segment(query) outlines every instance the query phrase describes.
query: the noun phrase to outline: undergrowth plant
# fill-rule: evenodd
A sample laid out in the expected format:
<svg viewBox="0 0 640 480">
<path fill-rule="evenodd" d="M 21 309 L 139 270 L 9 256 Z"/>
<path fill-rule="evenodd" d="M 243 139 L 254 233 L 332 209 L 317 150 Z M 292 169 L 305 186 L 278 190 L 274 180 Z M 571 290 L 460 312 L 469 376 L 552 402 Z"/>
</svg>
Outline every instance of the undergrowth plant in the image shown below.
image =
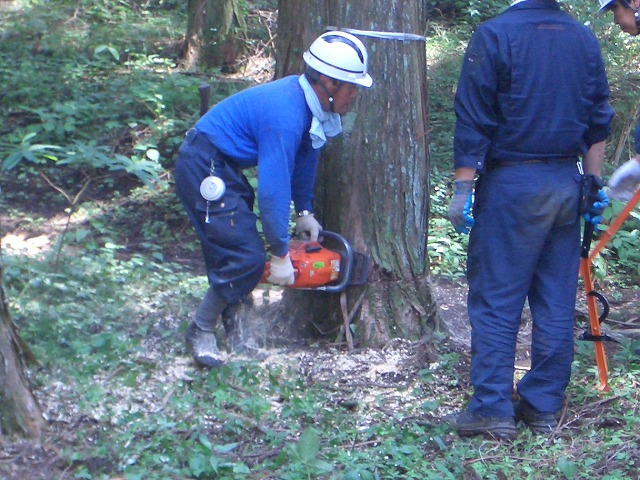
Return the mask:
<svg viewBox="0 0 640 480">
<path fill-rule="evenodd" d="M 180 31 L 175 18 L 186 13 L 183 8 L 169 2 L 60 2 L 55 9 L 40 8 L 37 1 L 20 11 L 1 11 L 0 34 L 2 41 L 0 54 L 0 80 L 3 85 L 0 104 L 0 162 L 3 172 L 3 196 L 12 204 L 29 189 L 40 194 L 40 201 L 48 202 L 49 194 L 56 200 L 48 205 L 57 205 L 66 212 L 67 224 L 58 241 L 57 254 L 50 260 L 57 266 L 68 236 L 73 243 L 95 232 L 81 227 L 75 231 L 72 223 L 86 198 L 112 198 L 129 192 L 134 184 L 126 175 L 144 184 L 148 189 L 167 193 L 171 187 L 169 172 L 185 131 L 194 123 L 198 108 L 197 86 L 204 80 L 183 74 L 176 69 Z M 215 84 L 211 94 L 214 102 L 247 85 L 245 81 Z M 158 220 L 143 220 L 144 235 L 150 237 L 159 232 Z M 166 207 L 171 211 L 177 202 L 172 194 Z M 157 245 L 151 237 L 147 246 Z"/>
</svg>

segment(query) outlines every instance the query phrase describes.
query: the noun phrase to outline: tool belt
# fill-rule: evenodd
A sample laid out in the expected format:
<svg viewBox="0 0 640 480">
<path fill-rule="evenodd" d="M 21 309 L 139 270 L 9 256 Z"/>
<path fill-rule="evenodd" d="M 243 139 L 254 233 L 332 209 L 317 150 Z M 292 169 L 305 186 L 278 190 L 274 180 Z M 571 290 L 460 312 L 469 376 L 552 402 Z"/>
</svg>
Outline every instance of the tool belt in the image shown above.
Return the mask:
<svg viewBox="0 0 640 480">
<path fill-rule="evenodd" d="M 511 160 L 504 160 L 494 159 L 488 162 L 488 168 L 490 169 L 514 166 L 518 166 L 532 164 L 539 164 L 544 163 L 548 164 L 562 162 L 569 162 L 567 161 L 578 162 L 578 156 L 567 156 L 565 157 L 560 157 L 540 159 L 530 159 L 513 161 Z"/>
</svg>

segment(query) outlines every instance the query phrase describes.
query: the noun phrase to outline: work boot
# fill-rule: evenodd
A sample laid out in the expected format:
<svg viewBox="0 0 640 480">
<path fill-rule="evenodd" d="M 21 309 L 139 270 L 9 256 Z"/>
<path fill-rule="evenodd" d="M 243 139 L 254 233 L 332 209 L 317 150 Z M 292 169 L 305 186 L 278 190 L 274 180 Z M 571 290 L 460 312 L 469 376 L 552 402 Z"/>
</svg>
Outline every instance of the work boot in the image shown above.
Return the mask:
<svg viewBox="0 0 640 480">
<path fill-rule="evenodd" d="M 556 414 L 552 413 L 544 413 L 536 411 L 529 403 L 521 399 L 514 403 L 514 408 L 516 420 L 521 421 L 528 425 L 530 429 L 538 433 L 544 433 L 548 434 L 553 432 L 557 428 L 558 424 Z"/>
<path fill-rule="evenodd" d="M 201 329 L 195 322 L 191 322 L 186 331 L 185 338 L 189 352 L 192 356 L 197 364 L 202 367 L 215 368 L 222 366 L 224 364 L 224 360 L 218 348 L 215 334 Z"/>
<path fill-rule="evenodd" d="M 462 437 L 478 435 L 483 435 L 502 440 L 506 440 L 515 439 L 517 435 L 515 424 L 513 417 L 494 417 L 474 415 L 465 411 L 445 417 L 445 421 Z"/>
</svg>

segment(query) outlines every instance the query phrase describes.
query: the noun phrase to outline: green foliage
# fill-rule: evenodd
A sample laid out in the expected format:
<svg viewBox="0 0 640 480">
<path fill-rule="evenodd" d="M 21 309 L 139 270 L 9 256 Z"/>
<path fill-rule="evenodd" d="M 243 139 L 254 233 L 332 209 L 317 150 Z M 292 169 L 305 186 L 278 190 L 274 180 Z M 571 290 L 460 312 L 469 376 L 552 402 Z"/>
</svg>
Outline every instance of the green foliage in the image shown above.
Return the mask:
<svg viewBox="0 0 640 480">
<path fill-rule="evenodd" d="M 193 123 L 198 106 L 197 87 L 202 80 L 175 72 L 177 48 L 167 50 L 167 41 L 176 45 L 183 32 L 174 20 L 185 13 L 182 2 L 152 1 L 105 1 L 62 2 L 55 9 L 38 7 L 39 1 L 22 10 L 1 12 L 0 80 L 3 86 L 0 116 L 5 127 L 0 129 L 0 158 L 5 169 L 17 167 L 27 171 L 34 167 L 18 165 L 23 159 L 41 165 L 50 160 L 57 168 L 46 173 L 53 184 L 60 185 L 64 178 L 88 167 L 95 171 L 124 171 L 147 184 L 158 178 L 171 163 L 185 131 Z M 212 92 L 213 102 L 227 95 L 233 83 L 227 83 L 221 90 Z M 163 16 L 151 15 L 158 10 L 166 12 Z"/>
<path fill-rule="evenodd" d="M 428 3 L 430 17 L 436 21 L 441 22 L 458 25 L 464 23 L 473 25 L 496 15 L 509 6 L 511 2 L 504 0 L 430 0 Z"/>
<path fill-rule="evenodd" d="M 328 474 L 334 470 L 333 465 L 325 461 L 320 458 L 320 439 L 317 432 L 313 428 L 308 428 L 302 432 L 296 444 L 290 445 L 289 451 L 289 455 L 291 459 L 291 473 L 299 472 L 299 476 L 293 478 L 313 478 L 321 475 Z"/>
<path fill-rule="evenodd" d="M 32 133 L 25 136 L 19 145 L 6 158 L 2 164 L 2 170 L 9 170 L 17 166 L 23 159 L 37 165 L 43 165 L 48 160 L 52 161 L 56 166 L 70 165 L 79 168 L 85 167 L 91 170 L 102 170 L 117 171 L 122 170 L 134 175 L 144 183 L 150 186 L 158 177 L 160 167 L 158 163 L 159 153 L 155 148 L 146 148 L 137 144 L 133 150 L 143 150 L 143 155 L 133 155 L 129 157 L 118 154 L 111 155 L 108 146 L 97 147 L 77 141 L 72 142 L 66 151 L 61 152 L 62 147 L 53 145 L 31 144 L 31 140 L 36 134 Z"/>
<path fill-rule="evenodd" d="M 53 195 L 66 203 L 69 223 L 87 195 L 111 195 L 131 190 L 133 177 L 151 189 L 167 191 L 168 172 L 185 132 L 194 123 L 198 108 L 197 87 L 203 80 L 182 74 L 175 68 L 185 6 L 182 2 L 152 1 L 104 1 L 59 2 L 55 8 L 42 8 L 36 0 L 20 11 L 0 11 L 0 80 L 3 84 L 0 106 L 0 166 L 12 174 L 3 176 L 3 192 L 7 200 L 16 200 L 28 186 L 35 191 L 43 192 L 41 200 Z M 135 228 L 142 228 L 149 239 L 144 248 L 153 249 L 157 259 L 162 256 L 151 235 L 169 233 L 155 221 L 143 219 Z M 242 87 L 247 83 L 222 82 L 214 87 L 211 101 L 215 102 Z M 77 243 L 81 230 L 69 232 L 71 241 Z M 64 235 L 59 238 L 58 254 L 67 240 Z M 87 242 L 96 240 L 86 234 Z M 175 210 L 175 200 L 169 208 Z"/>
<path fill-rule="evenodd" d="M 631 212 L 620 230 L 609 240 L 600 260 L 596 265 L 599 276 L 603 278 L 606 273 L 612 271 L 621 273 L 617 276 L 621 279 L 628 278 L 632 284 L 637 282 L 633 281 L 640 276 L 640 253 L 638 250 L 638 246 L 640 238 L 640 215 L 637 210 Z M 604 213 L 604 217 L 606 221 L 610 222 L 618 217 L 626 204 L 614 201 L 611 206 L 606 209 Z"/>
<path fill-rule="evenodd" d="M 54 160 L 58 157 L 53 153 L 61 149 L 55 145 L 32 144 L 31 139 L 37 135 L 31 132 L 21 139 L 20 143 L 15 147 L 9 144 L 5 145 L 6 150 L 12 149 L 1 165 L 2 170 L 10 170 L 20 163 L 23 159 L 36 164 L 44 163 L 47 159 Z"/>
<path fill-rule="evenodd" d="M 236 359 L 212 372 L 193 369 L 183 348 L 182 333 L 206 287 L 206 279 L 169 260 L 178 246 L 200 259 L 200 252 L 169 182 L 154 181 L 167 176 L 184 131 L 194 122 L 197 112 L 197 87 L 203 80 L 177 73 L 175 52 L 165 47 L 183 36 L 185 2 L 166 0 L 84 0 L 45 2 L 33 0 L 27 12 L 0 12 L 0 116 L 0 158 L 3 162 L 3 219 L 17 219 L 37 233 L 44 225 L 32 208 L 31 188 L 43 192 L 36 206 L 55 205 L 59 191 L 42 191 L 41 174 L 73 199 L 88 174 L 99 180 L 89 196 L 74 201 L 61 260 L 55 269 L 47 254 L 2 252 L 5 284 L 14 321 L 42 364 L 30 375 L 50 417 L 55 442 L 64 437 L 65 447 L 58 453 L 65 470 L 55 477 L 101 479 L 305 479 L 350 480 L 500 478 L 577 478 L 576 472 L 589 472 L 589 478 L 636 478 L 639 417 L 637 341 L 623 342 L 610 361 L 611 386 L 617 397 L 604 397 L 592 387 L 596 384 L 592 344 L 578 344 L 565 425 L 552 439 L 523 430 L 513 443 L 456 438 L 437 418 L 465 404 L 468 389 L 466 368 L 459 354 L 443 350 L 438 361 L 405 369 L 406 384 L 378 390 L 357 372 L 349 386 L 336 379 L 311 378 L 297 358 L 278 353 L 264 362 Z M 463 275 L 467 237 L 454 234 L 446 215 L 451 186 L 452 104 L 462 51 L 475 22 L 505 7 L 507 2 L 431 2 L 444 16 L 429 25 L 431 144 L 431 211 L 429 245 L 433 273 L 456 279 Z M 602 259 L 605 270 L 637 275 L 637 220 L 635 214 Z M 621 72 L 633 50 L 612 32 L 615 42 L 607 63 Z M 213 93 L 214 102 L 247 84 L 220 82 Z M 616 82 L 616 101 L 633 103 L 633 91 Z M 356 410 L 340 406 L 345 395 L 358 399 Z M 594 6 L 587 2 L 575 2 L 585 19 Z M 610 218 L 620 207 L 614 204 L 606 214 Z"/>
</svg>

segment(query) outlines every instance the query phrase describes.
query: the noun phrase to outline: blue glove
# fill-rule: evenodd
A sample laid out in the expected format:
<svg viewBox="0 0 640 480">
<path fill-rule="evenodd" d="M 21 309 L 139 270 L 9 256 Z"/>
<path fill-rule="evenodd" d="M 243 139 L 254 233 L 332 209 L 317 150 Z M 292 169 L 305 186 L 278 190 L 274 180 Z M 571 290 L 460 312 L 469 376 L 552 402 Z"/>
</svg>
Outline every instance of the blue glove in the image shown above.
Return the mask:
<svg viewBox="0 0 640 480">
<path fill-rule="evenodd" d="M 450 203 L 449 210 L 449 218 L 454 227 L 455 231 L 462 234 L 469 234 L 471 229 L 474 225 L 475 221 L 471 214 L 473 202 L 473 190 L 474 180 L 454 180 L 455 187 L 454 194 Z"/>
<path fill-rule="evenodd" d="M 597 194 L 598 200 L 593 203 L 589 212 L 583 214 L 584 222 L 591 222 L 594 226 L 599 224 L 602 220 L 602 214 L 604 210 L 609 204 L 609 200 L 606 193 L 603 189 L 599 189 Z"/>
</svg>

